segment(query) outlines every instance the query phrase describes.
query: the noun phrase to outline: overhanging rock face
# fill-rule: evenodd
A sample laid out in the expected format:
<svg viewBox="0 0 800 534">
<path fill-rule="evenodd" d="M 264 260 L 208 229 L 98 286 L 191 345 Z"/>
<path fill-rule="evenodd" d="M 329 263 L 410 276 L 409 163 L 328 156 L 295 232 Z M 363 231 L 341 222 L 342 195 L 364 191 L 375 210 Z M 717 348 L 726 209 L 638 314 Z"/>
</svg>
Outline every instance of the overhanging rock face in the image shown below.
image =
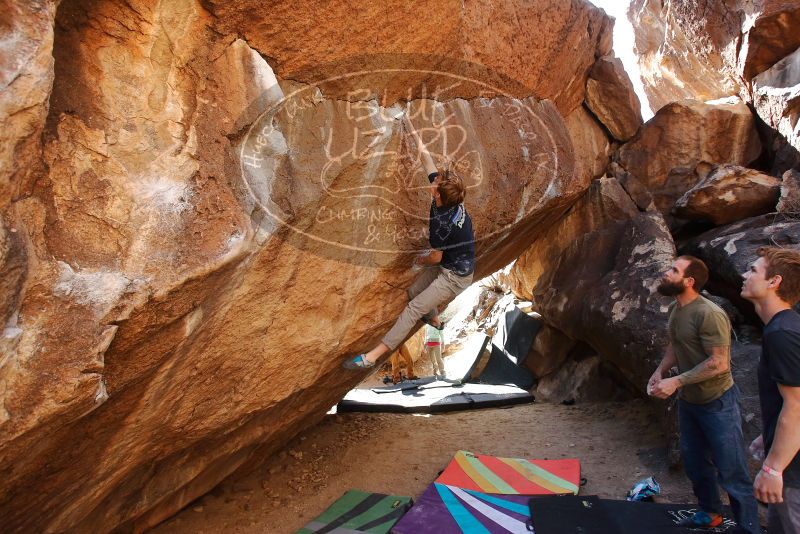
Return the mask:
<svg viewBox="0 0 800 534">
<path fill-rule="evenodd" d="M 576 153 L 562 117 L 581 106 L 590 65 L 610 51 L 610 20 L 585 2 L 503 2 L 490 31 L 486 6 L 477 2 L 433 3 L 422 13 L 403 4 L 361 3 L 358 13 L 330 11 L 321 16 L 314 3 L 67 0 L 15 9 L 12 23 L 25 40 L 0 67 L 4 88 L 0 102 L 4 141 L 0 172 L 0 307 L 4 329 L 0 344 L 0 514 L 5 532 L 142 530 L 175 512 L 256 455 L 268 454 L 325 413 L 362 376 L 339 369 L 344 355 L 376 343 L 405 303 L 404 288 L 415 276 L 407 268 L 413 253 L 426 246 L 427 183 L 399 116 L 410 116 L 441 164 L 450 158 L 469 185 L 466 203 L 478 233 L 478 277 L 512 260 L 587 188 L 591 173 L 576 171 Z"/>
</svg>

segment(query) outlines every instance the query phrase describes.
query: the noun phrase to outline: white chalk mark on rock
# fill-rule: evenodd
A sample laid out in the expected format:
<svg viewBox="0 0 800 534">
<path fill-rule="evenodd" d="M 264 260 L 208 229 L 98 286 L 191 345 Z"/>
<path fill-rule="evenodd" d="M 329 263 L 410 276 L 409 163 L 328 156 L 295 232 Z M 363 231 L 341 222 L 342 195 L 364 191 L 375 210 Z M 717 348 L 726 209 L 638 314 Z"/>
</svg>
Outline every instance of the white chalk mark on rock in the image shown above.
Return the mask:
<svg viewBox="0 0 800 534">
<path fill-rule="evenodd" d="M 129 278 L 120 272 L 107 270 L 74 270 L 69 264 L 59 261 L 60 276 L 54 288 L 54 295 L 69 298 L 80 304 L 93 307 L 97 312 L 102 312 L 113 306 L 131 282 Z"/>
</svg>

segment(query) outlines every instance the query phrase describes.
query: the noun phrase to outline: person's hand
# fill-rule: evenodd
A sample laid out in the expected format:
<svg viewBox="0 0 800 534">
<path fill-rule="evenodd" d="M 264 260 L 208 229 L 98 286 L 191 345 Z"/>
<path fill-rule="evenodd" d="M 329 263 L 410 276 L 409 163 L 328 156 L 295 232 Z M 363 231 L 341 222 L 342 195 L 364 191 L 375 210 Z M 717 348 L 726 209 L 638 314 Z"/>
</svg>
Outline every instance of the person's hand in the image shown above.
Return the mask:
<svg viewBox="0 0 800 534">
<path fill-rule="evenodd" d="M 424 252 L 416 255 L 413 260 L 413 265 L 421 266 L 425 265 L 424 259 L 428 257 L 429 255 L 428 253 Z"/>
<path fill-rule="evenodd" d="M 655 386 L 662 378 L 661 372 L 657 369 L 650 378 L 647 384 L 647 394 L 653 396 L 653 389 Z"/>
<path fill-rule="evenodd" d="M 671 378 L 661 379 L 651 388 L 652 392 L 651 395 L 657 398 L 664 399 L 668 398 L 680 387 L 680 383 L 676 376 Z"/>
<path fill-rule="evenodd" d="M 765 452 L 763 439 L 763 435 L 760 435 L 752 441 L 748 448 L 749 452 L 755 460 L 763 461 L 765 457 Z"/>
<path fill-rule="evenodd" d="M 783 480 L 782 476 L 778 476 L 772 475 L 760 470 L 755 479 L 753 486 L 756 499 L 764 503 L 771 504 L 779 503 L 783 502 L 782 494 L 783 492 Z"/>
</svg>

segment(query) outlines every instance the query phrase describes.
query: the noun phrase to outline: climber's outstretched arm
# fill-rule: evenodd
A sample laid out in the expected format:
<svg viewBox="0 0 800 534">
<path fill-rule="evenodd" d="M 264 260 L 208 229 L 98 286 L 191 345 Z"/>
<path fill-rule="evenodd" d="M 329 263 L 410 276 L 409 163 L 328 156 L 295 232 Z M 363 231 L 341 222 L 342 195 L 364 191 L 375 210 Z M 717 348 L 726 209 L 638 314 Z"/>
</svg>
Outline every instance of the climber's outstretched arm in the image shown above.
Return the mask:
<svg viewBox="0 0 800 534">
<path fill-rule="evenodd" d="M 414 127 L 410 120 L 406 117 L 404 120 L 406 127 L 413 137 L 418 147 L 423 165 L 427 176 L 438 171 L 430 154 L 425 145 L 422 141 L 421 137 Z"/>
</svg>

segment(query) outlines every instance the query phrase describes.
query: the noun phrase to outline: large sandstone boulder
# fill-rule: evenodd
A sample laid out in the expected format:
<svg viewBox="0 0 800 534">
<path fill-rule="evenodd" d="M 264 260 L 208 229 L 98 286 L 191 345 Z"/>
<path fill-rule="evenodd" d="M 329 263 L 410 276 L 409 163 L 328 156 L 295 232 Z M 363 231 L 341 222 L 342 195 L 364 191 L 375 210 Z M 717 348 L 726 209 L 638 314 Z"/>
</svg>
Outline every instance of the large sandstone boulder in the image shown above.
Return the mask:
<svg viewBox="0 0 800 534">
<path fill-rule="evenodd" d="M 557 329 L 547 324 L 542 324 L 537 333 L 528 355 L 524 360 L 524 364 L 533 374 L 537 379 L 554 372 L 564 364 L 575 346 L 576 342 Z"/>
<path fill-rule="evenodd" d="M 753 79 L 753 103 L 758 114 L 777 134 L 773 142 L 777 156 L 780 160 L 785 160 L 784 165 L 793 166 L 800 166 L 800 110 L 800 47 L 792 53 Z"/>
<path fill-rule="evenodd" d="M 632 0 L 628 12 L 635 34 L 635 48 L 638 56 L 642 78 L 651 108 L 657 110 L 673 101 L 690 98 L 702 100 L 710 100 L 747 93 L 749 82 L 800 46 L 800 34 L 796 30 L 800 22 L 800 6 L 797 2 L 782 0 L 729 0 L 725 2 L 713 0 Z"/>
<path fill-rule="evenodd" d="M 609 175 L 616 178 L 637 206 L 640 211 L 653 211 L 657 210 L 653 196 L 645 185 L 634 176 L 623 168 L 616 162 L 612 162 L 608 168 Z"/>
<path fill-rule="evenodd" d="M 713 0 L 691 0 L 687 2 L 652 0 L 633 0 L 628 9 L 628 16 L 634 28 L 635 46 L 645 90 L 651 109 L 655 111 L 674 101 L 686 99 L 711 100 L 737 94 L 740 88 L 737 78 L 730 73 L 731 65 L 736 62 L 735 37 L 740 33 L 741 21 L 724 6 Z"/>
<path fill-rule="evenodd" d="M 440 162 L 451 158 L 468 182 L 467 202 L 478 236 L 478 278 L 507 264 L 564 212 L 586 188 L 589 173 L 575 173 L 573 146 L 561 115 L 580 107 L 590 65 L 610 51 L 610 20 L 588 3 L 508 2 L 495 5 L 490 28 L 487 6 L 476 2 L 431 4 L 423 17 L 417 7 L 370 2 L 330 9 L 320 18 L 318 4 L 297 2 L 264 7 L 263 3 L 178 0 L 166 3 L 69 0 L 55 13 L 51 2 L 27 2 L 4 9 L 3 42 L 12 42 L 13 57 L 1 56 L 3 151 L 0 160 L 0 309 L 4 318 L 0 365 L 0 518 L 8 532 L 143 530 L 169 516 L 251 459 L 268 455 L 318 418 L 364 376 L 339 369 L 345 355 L 375 344 L 405 304 L 411 256 L 426 244 L 427 184 L 400 116 L 410 116 Z M 369 70 L 361 80 L 347 73 Z"/>
<path fill-rule="evenodd" d="M 762 246 L 778 246 L 794 248 L 800 248 L 800 221 L 783 215 L 766 214 L 718 228 L 702 234 L 682 247 L 680 252 L 697 256 L 709 266 L 710 276 L 707 287 L 710 292 L 725 297 L 748 314 L 752 320 L 757 321 L 750 303 L 739 296 L 743 280 L 742 275 L 757 258 L 756 250 Z"/>
<path fill-rule="evenodd" d="M 780 192 L 780 199 L 775 209 L 780 213 L 800 219 L 800 171 L 790 170 L 783 174 Z"/>
<path fill-rule="evenodd" d="M 772 176 L 739 166 L 726 164 L 715 167 L 696 185 L 675 202 L 674 212 L 678 217 L 693 220 L 707 220 L 718 226 L 774 211 L 780 192 L 781 180 Z"/>
<path fill-rule="evenodd" d="M 651 108 L 656 110 L 672 101 L 689 98 L 707 101 L 737 95 L 753 106 L 764 123 L 758 122 L 773 174 L 777 175 L 800 164 L 800 137 L 797 132 L 796 104 L 789 104 L 797 98 L 797 50 L 800 45 L 800 5 L 797 1 L 777 0 L 728 0 L 724 2 L 713 0 L 633 0 L 628 13 L 634 28 L 642 78 Z"/>
<path fill-rule="evenodd" d="M 623 142 L 628 140 L 635 135 L 642 123 L 641 110 L 641 105 L 630 80 L 620 59 L 609 56 L 598 58 L 590 72 L 586 90 L 586 104 L 592 112 L 606 127 L 614 138 Z"/>
<path fill-rule="evenodd" d="M 17 312 L 27 270 L 27 255 L 24 238 L 13 222 L 13 215 L 5 210 L 14 199 L 30 195 L 37 178 L 44 172 L 41 154 L 43 128 L 48 109 L 48 101 L 53 80 L 53 26 L 57 1 L 21 2 L 3 0 L 0 4 L 0 10 L 3 14 L 0 32 L 2 43 L 0 50 L 0 143 L 0 330 L 16 329 Z M 0 404 L 0 421 L 4 411 Z"/>
<path fill-rule="evenodd" d="M 585 0 L 568 0 L 556 3 L 545 0 L 526 2 L 511 0 L 492 5 L 477 1 L 446 0 L 421 6 L 403 3 L 367 3 L 360 5 L 356 14 L 348 4 L 328 5 L 324 11 L 325 24 L 316 23 L 321 14 L 319 4 L 288 2 L 273 6 L 266 12 L 260 0 L 210 0 L 203 2 L 217 19 L 216 29 L 230 35 L 241 35 L 254 48 L 277 63 L 276 74 L 284 78 L 323 76 L 338 72 L 343 62 L 353 71 L 371 62 L 370 55 L 392 55 L 394 62 L 403 60 L 402 71 L 382 73 L 371 89 L 381 96 L 388 90 L 389 99 L 406 96 L 405 87 L 417 87 L 417 96 L 423 96 L 423 81 L 436 81 L 435 71 L 457 69 L 470 78 L 479 78 L 486 86 L 446 83 L 428 83 L 428 94 L 438 88 L 440 98 L 455 97 L 469 98 L 497 92 L 492 87 L 501 85 L 505 77 L 517 80 L 525 90 L 515 96 L 532 96 L 551 99 L 565 117 L 583 102 L 588 71 L 597 58 L 610 53 L 612 45 L 613 21 Z"/>
<path fill-rule="evenodd" d="M 556 371 L 540 379 L 533 391 L 537 401 L 567 404 L 589 402 L 599 402 L 613 400 L 620 401 L 629 399 L 633 396 L 630 385 L 624 383 L 616 369 L 597 355 L 592 355 L 578 359 L 573 359 L 567 362 Z"/>
<path fill-rule="evenodd" d="M 576 155 L 575 172 L 587 186 L 593 179 L 603 175 L 610 161 L 611 143 L 596 119 L 582 106 L 575 109 L 565 120 L 566 124 Z"/>
<path fill-rule="evenodd" d="M 768 69 L 800 46 L 800 36 L 796 30 L 800 25 L 800 6 L 795 0 L 759 0 L 754 2 L 741 2 L 743 14 L 742 39 L 738 56 L 738 70 L 745 80 L 750 80 Z"/>
<path fill-rule="evenodd" d="M 641 212 L 617 181 L 611 177 L 594 181 L 589 190 L 560 222 L 534 241 L 516 263 L 511 272 L 516 281 L 515 288 L 531 288 L 536 307 L 545 321 L 572 339 L 586 343 L 605 361 L 617 368 L 622 376 L 641 391 L 661 357 L 665 340 L 665 320 L 668 301 L 655 292 L 660 276 L 670 265 L 675 251 L 672 239 L 659 212 Z"/>
<path fill-rule="evenodd" d="M 653 195 L 656 206 L 663 214 L 668 214 L 676 200 L 700 180 L 694 171 L 699 162 L 728 163 L 744 166 L 756 159 L 760 155 L 761 148 L 752 113 L 743 102 L 708 104 L 690 100 L 685 100 L 667 105 L 660 109 L 653 118 L 640 128 L 638 134 L 619 149 L 617 160 L 622 167 L 645 185 Z"/>
</svg>

